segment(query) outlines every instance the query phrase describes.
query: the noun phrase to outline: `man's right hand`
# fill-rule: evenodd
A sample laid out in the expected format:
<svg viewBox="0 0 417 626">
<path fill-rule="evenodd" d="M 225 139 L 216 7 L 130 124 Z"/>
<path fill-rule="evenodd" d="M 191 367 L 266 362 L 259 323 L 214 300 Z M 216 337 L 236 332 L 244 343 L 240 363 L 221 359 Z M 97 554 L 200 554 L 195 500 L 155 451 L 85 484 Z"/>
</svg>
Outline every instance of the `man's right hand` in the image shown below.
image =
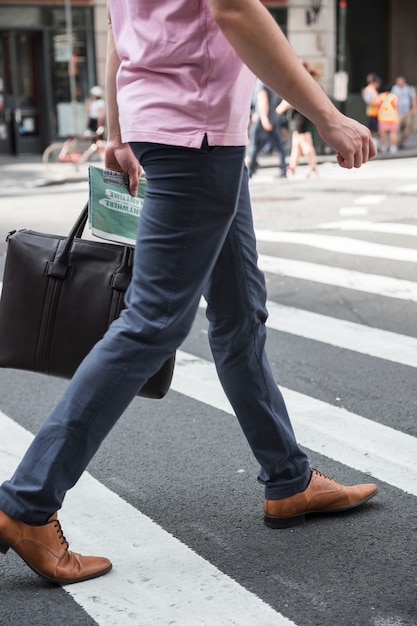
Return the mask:
<svg viewBox="0 0 417 626">
<path fill-rule="evenodd" d="M 129 190 L 132 196 L 136 196 L 138 191 L 138 181 L 143 171 L 141 166 L 128 143 L 117 143 L 110 140 L 106 144 L 105 159 L 105 168 L 126 173 L 129 177 Z"/>
<path fill-rule="evenodd" d="M 328 120 L 321 125 L 316 127 L 322 139 L 336 151 L 338 164 L 342 167 L 349 169 L 353 167 L 358 168 L 376 155 L 376 148 L 369 130 L 363 125 L 357 121 L 345 116 L 336 110 L 334 116 L 329 116 Z"/>
</svg>

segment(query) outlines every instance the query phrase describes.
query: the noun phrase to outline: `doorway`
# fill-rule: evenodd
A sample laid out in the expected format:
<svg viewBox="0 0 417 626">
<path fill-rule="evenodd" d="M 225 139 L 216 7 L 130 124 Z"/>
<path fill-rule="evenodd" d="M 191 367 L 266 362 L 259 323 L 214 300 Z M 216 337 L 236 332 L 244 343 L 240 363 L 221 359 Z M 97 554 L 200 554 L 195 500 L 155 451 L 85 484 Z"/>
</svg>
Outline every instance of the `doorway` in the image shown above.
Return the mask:
<svg viewBox="0 0 417 626">
<path fill-rule="evenodd" d="M 40 104 L 40 76 L 39 63 L 41 48 L 42 34 L 38 32 L 30 32 L 10 31 L 0 33 L 0 153 L 7 154 L 37 153 L 41 151 L 42 143 Z"/>
</svg>

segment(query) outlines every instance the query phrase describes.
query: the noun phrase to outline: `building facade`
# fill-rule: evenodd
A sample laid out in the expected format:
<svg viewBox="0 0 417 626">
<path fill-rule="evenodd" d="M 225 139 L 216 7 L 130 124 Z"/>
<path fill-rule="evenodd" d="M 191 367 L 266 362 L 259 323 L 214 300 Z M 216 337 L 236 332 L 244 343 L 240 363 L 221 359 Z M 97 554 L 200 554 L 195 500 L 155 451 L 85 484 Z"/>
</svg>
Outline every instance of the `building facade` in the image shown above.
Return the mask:
<svg viewBox="0 0 417 626">
<path fill-rule="evenodd" d="M 0 153 L 7 154 L 41 153 L 46 146 L 56 138 L 83 132 L 86 126 L 86 100 L 90 88 L 98 82 L 98 68 L 104 66 L 104 58 L 100 58 L 99 54 L 105 54 L 106 20 L 106 0 L 53 0 L 37 2 L 26 0 L 14 1 L 0 1 Z"/>
<path fill-rule="evenodd" d="M 106 0 L 0 0 L 0 154 L 40 153 L 53 139 L 83 132 L 86 122 L 85 102 L 90 88 L 95 84 L 104 85 L 106 37 L 107 31 Z M 417 85 L 417 0 L 307 0 L 263 1 L 283 30 L 299 56 L 315 66 L 320 74 L 320 83 L 330 96 L 337 96 L 346 113 L 364 120 L 364 109 L 359 93 L 369 71 L 379 72 L 386 83 L 392 83 L 396 75 L 403 73 L 411 84 Z M 347 86 L 337 81 L 335 94 L 335 76 L 348 78 Z"/>
</svg>

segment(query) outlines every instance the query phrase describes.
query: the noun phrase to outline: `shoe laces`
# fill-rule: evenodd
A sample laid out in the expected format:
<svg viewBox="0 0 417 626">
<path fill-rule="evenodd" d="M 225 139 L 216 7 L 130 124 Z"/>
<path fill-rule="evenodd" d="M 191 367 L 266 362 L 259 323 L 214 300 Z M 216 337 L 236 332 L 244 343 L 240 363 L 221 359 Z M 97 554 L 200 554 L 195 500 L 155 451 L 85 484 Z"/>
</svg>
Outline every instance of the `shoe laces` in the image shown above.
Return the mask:
<svg viewBox="0 0 417 626">
<path fill-rule="evenodd" d="M 314 468 L 310 468 L 312 472 L 323 478 L 327 480 L 333 480 L 318 470 Z"/>
<path fill-rule="evenodd" d="M 69 546 L 69 544 L 65 537 L 60 523 L 59 520 L 54 520 L 54 524 L 59 536 L 59 540 L 61 541 L 61 545 L 65 545 L 65 549 L 68 550 Z"/>
</svg>

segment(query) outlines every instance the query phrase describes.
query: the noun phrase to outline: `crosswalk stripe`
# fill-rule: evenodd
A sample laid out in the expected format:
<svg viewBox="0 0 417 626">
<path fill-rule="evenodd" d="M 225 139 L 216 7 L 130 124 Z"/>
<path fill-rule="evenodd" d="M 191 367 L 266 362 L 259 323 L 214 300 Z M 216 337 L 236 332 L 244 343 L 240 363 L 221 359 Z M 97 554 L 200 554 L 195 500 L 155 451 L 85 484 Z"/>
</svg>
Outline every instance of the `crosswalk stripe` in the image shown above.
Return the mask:
<svg viewBox="0 0 417 626">
<path fill-rule="evenodd" d="M 386 199 L 386 195 L 382 194 L 366 194 L 355 199 L 355 204 L 364 205 L 362 204 L 369 205 L 375 205 L 380 203 Z"/>
<path fill-rule="evenodd" d="M 300 444 L 351 467 L 368 474 L 413 495 L 417 495 L 417 439 L 411 436 L 350 412 L 340 407 L 336 407 L 286 388 L 281 388 L 288 407 L 295 432 Z M 182 351 L 178 351 L 172 385 L 172 389 L 232 415 L 233 411 L 219 383 L 213 363 Z"/>
<path fill-rule="evenodd" d="M 350 206 L 340 207 L 338 211 L 339 215 L 344 216 L 350 216 L 367 215 L 369 211 L 367 207 L 361 207 L 356 205 L 354 206 Z"/>
<path fill-rule="evenodd" d="M 393 278 L 380 275 L 359 272 L 355 270 L 349 270 L 325 265 L 270 256 L 259 254 L 259 265 L 262 271 L 323 284 L 331 285 L 376 295 L 410 301 L 417 302 L 417 283 L 411 281 Z"/>
<path fill-rule="evenodd" d="M 85 471 L 75 488 L 67 494 L 64 509 L 60 516 L 66 536 L 77 551 L 88 554 L 104 554 L 113 561 L 114 569 L 104 577 L 63 587 L 86 612 L 101 626 L 158 626 L 172 624 L 184 626 L 208 626 L 215 625 L 246 626 L 251 623 L 260 626 L 295 626 L 294 622 L 286 618 L 174 537 L 102 484 Z M 32 439 L 32 435 L 0 411 L 0 430 L 2 434 L 0 446 L 0 465 L 2 478 L 9 477 Z"/>
<path fill-rule="evenodd" d="M 268 299 L 267 306 L 269 315 L 266 324 L 269 329 L 287 333 L 321 342 L 330 345 L 378 358 L 413 367 L 417 367 L 417 338 L 371 327 L 292 307 L 278 304 Z M 200 308 L 206 309 L 206 301 L 201 297 Z"/>
<path fill-rule="evenodd" d="M 417 263 L 417 250 L 412 248 L 398 247 L 374 243 L 358 240 L 351 238 L 308 233 L 277 231 L 264 230 L 258 229 L 256 232 L 256 237 L 258 241 L 278 243 L 288 243 L 318 248 L 323 250 L 358 256 L 363 256 L 408 262 Z"/>
<path fill-rule="evenodd" d="M 417 236 L 417 225 L 413 224 L 396 223 L 388 222 L 375 222 L 356 220 L 341 220 L 337 222 L 328 222 L 319 224 L 317 228 L 324 229 L 345 230 L 370 232 L 412 236 Z"/>
<path fill-rule="evenodd" d="M 413 184 L 408 184 L 400 186 L 397 187 L 397 191 L 405 193 L 411 193 L 413 194 L 417 192 L 417 183 L 411 183 Z"/>
<path fill-rule="evenodd" d="M 268 301 L 267 305 L 269 316 L 267 323 L 267 327 L 275 330 L 288 333 L 364 354 L 374 357 L 417 368 L 417 338 L 407 336 L 392 332 L 369 327 L 345 320 L 281 305 Z"/>
</svg>

